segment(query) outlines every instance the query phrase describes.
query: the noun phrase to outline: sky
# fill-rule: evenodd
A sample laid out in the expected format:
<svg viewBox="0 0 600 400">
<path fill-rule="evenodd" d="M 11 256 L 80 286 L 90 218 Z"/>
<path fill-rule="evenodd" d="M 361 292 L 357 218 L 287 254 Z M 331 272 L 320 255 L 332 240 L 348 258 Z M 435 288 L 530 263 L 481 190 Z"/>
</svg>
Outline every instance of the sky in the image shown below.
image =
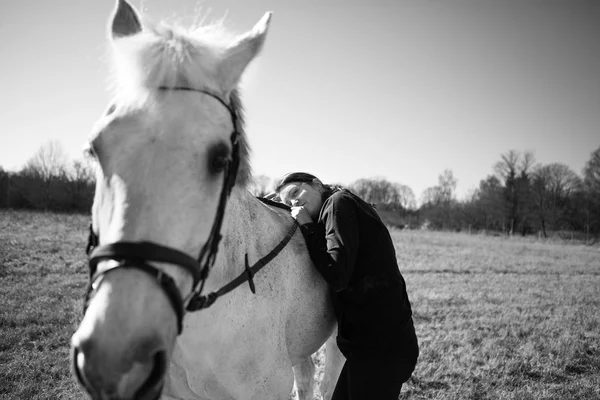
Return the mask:
<svg viewBox="0 0 600 400">
<path fill-rule="evenodd" d="M 507 150 L 532 151 L 539 163 L 564 163 L 580 174 L 592 151 L 600 146 L 600 1 L 564 0 L 198 0 L 134 0 L 130 2 L 149 20 L 173 22 L 186 26 L 202 20 L 213 21 L 225 17 L 225 26 L 239 34 L 251 29 L 267 10 L 274 13 L 262 55 L 249 66 L 240 88 L 246 112 L 246 131 L 252 150 L 253 173 L 275 178 L 291 171 L 311 171 L 325 182 L 347 184 L 362 178 L 382 178 L 409 186 L 418 198 L 425 189 L 438 184 L 438 176 L 449 168 L 458 180 L 457 193 L 459 199 L 471 192 L 493 171 L 493 166 Z M 17 172 L 45 142 L 58 141 L 71 159 L 78 159 L 93 125 L 109 103 L 107 23 L 115 2 L 107 0 L 0 1 L 0 155 L 0 167 Z"/>
</svg>

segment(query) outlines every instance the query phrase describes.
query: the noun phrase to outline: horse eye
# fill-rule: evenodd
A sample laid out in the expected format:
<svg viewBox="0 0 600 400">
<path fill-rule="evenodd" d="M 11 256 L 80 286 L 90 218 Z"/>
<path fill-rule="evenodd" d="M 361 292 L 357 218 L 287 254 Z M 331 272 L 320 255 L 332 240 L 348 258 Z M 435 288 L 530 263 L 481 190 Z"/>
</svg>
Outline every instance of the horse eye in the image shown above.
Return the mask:
<svg viewBox="0 0 600 400">
<path fill-rule="evenodd" d="M 210 167 L 211 172 L 214 174 L 220 173 L 224 171 L 226 167 L 229 163 L 230 159 L 226 154 L 220 153 L 222 154 L 217 154 L 212 157 L 212 159 Z"/>
<path fill-rule="evenodd" d="M 116 109 L 116 104 L 112 103 L 114 104 L 109 105 L 109 106 L 106 112 L 105 111 L 105 116 L 108 116 L 112 114 Z"/>
<path fill-rule="evenodd" d="M 216 172 L 222 172 L 225 168 L 228 163 L 229 159 L 227 157 L 221 156 L 217 156 L 213 161 L 213 170 Z"/>
<path fill-rule="evenodd" d="M 83 150 L 84 157 L 90 159 L 95 159 L 97 158 L 95 150 L 92 144 L 88 144 Z"/>
<path fill-rule="evenodd" d="M 223 143 L 218 143 L 220 144 L 214 146 L 209 152 L 208 157 L 208 168 L 211 173 L 216 174 L 223 172 L 226 167 L 230 161 L 230 151 L 227 145 Z"/>
</svg>

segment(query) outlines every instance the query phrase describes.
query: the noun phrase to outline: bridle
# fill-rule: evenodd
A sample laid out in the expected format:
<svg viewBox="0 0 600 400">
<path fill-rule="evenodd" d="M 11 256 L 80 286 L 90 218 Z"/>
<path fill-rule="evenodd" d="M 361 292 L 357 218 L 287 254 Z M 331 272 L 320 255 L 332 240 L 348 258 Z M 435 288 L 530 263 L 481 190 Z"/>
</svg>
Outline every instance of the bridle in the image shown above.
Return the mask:
<svg viewBox="0 0 600 400">
<path fill-rule="evenodd" d="M 223 182 L 216 213 L 209 236 L 196 259 L 178 250 L 147 241 L 139 242 L 117 242 L 99 246 L 99 236 L 94 231 L 91 225 L 86 251 L 89 257 L 89 283 L 84 302 L 84 314 L 95 291 L 96 283 L 109 272 L 122 268 L 133 268 L 144 272 L 153 277 L 166 295 L 177 317 L 178 333 L 182 333 L 184 311 L 196 311 L 210 306 L 221 296 L 248 281 L 251 291 L 255 293 L 253 275 L 275 257 L 285 246 L 294 234 L 298 225 L 295 221 L 285 237 L 271 252 L 249 267 L 247 253 L 245 257 L 245 269 L 243 273 L 218 290 L 207 295 L 201 295 L 211 269 L 215 262 L 221 238 L 221 229 L 227 201 L 235 184 L 240 162 L 239 146 L 240 134 L 238 127 L 238 117 L 235 109 L 218 95 L 207 90 L 184 87 L 170 87 L 160 86 L 158 90 L 169 91 L 191 91 L 205 94 L 215 99 L 229 111 L 233 125 L 233 130 L 230 137 L 232 147 L 231 156 L 227 161 L 223 173 Z M 150 264 L 150 262 L 163 262 L 177 265 L 191 274 L 194 279 L 191 293 L 184 300 L 172 277 Z M 100 272 L 97 271 L 98 264 L 105 260 L 114 260 L 118 263 Z"/>
</svg>

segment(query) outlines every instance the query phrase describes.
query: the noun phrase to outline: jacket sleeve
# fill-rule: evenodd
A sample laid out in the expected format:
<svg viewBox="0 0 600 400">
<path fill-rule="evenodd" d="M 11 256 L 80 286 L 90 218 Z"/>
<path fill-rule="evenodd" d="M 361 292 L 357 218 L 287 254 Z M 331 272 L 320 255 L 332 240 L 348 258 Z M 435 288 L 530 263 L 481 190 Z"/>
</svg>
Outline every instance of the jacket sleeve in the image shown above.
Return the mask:
<svg viewBox="0 0 600 400">
<path fill-rule="evenodd" d="M 300 227 L 305 239 L 310 256 L 316 268 L 332 288 L 337 291 L 345 289 L 350 281 L 354 269 L 359 242 L 359 232 L 355 205 L 350 201 L 342 197 L 337 197 L 329 200 L 325 204 L 318 222 L 309 223 Z"/>
</svg>

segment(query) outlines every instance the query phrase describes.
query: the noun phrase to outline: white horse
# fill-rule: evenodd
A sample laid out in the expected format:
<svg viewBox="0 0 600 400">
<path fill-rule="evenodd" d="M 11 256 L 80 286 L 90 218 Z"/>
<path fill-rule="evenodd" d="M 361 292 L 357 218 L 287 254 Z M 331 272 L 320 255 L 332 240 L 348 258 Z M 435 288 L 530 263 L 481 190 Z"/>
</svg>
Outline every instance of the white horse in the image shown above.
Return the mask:
<svg viewBox="0 0 600 400">
<path fill-rule="evenodd" d="M 73 370 L 78 379 L 93 399 L 272 399 L 288 399 L 293 385 L 293 366 L 297 366 L 296 375 L 300 397 L 312 399 L 313 368 L 309 357 L 333 334 L 335 321 L 326 284 L 311 264 L 302 236 L 287 211 L 260 202 L 244 188 L 250 178 L 249 154 L 236 86 L 244 70 L 262 48 L 270 18 L 269 12 L 250 32 L 232 39 L 214 29 L 199 29 L 188 32 L 142 22 L 137 11 L 124 0 L 118 0 L 109 28 L 114 57 L 114 101 L 97 124 L 89 143 L 89 151 L 99 164 L 93 214 L 93 236 L 100 240 L 90 259 L 92 277 L 86 313 L 72 340 Z M 278 247 L 288 232 L 289 243 L 259 272 L 240 286 L 215 299 L 205 294 L 217 291 L 245 273 L 246 257 L 250 266 Z M 341 368 L 342 357 L 330 339 L 324 383 L 330 392 Z M 186 306 L 193 309 L 203 302 L 211 307 L 182 315 Z"/>
</svg>

